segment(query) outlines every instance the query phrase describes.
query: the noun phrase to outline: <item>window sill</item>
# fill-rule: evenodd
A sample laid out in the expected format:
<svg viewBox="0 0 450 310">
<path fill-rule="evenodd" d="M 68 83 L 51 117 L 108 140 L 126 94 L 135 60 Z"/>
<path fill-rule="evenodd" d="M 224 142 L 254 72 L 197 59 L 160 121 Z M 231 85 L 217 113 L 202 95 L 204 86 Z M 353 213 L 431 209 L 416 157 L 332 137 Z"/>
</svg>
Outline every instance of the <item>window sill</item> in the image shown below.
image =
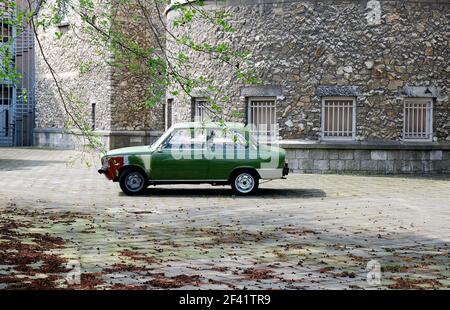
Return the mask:
<svg viewBox="0 0 450 310">
<path fill-rule="evenodd" d="M 326 138 L 322 137 L 320 141 L 323 142 L 330 143 L 337 142 L 335 143 L 346 142 L 352 142 L 356 141 L 355 138 L 356 137 L 332 137 Z"/>
<path fill-rule="evenodd" d="M 402 139 L 402 142 L 405 143 L 431 143 L 434 141 L 431 139 Z"/>
<path fill-rule="evenodd" d="M 70 26 L 70 25 L 69 21 L 61 21 L 58 25 L 57 23 L 57 27 L 60 28 L 64 28 Z"/>
</svg>

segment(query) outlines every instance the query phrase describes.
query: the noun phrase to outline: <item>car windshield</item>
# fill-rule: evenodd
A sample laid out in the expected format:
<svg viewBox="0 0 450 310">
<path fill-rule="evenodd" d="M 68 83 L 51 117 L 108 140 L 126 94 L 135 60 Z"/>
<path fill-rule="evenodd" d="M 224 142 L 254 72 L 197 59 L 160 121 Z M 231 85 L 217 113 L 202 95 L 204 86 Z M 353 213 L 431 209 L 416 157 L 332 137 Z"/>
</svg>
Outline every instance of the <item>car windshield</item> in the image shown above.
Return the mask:
<svg viewBox="0 0 450 310">
<path fill-rule="evenodd" d="M 168 128 L 170 129 L 168 130 L 155 141 L 150 147 L 152 150 L 156 149 L 159 145 L 163 143 L 171 133 L 173 130 L 172 128 Z"/>
<path fill-rule="evenodd" d="M 203 145 L 206 141 L 206 136 L 204 128 L 179 128 L 181 129 L 176 129 L 172 131 L 167 139 L 163 143 L 163 147 L 169 149 L 175 147 L 176 148 L 184 146 L 192 145 Z"/>
</svg>

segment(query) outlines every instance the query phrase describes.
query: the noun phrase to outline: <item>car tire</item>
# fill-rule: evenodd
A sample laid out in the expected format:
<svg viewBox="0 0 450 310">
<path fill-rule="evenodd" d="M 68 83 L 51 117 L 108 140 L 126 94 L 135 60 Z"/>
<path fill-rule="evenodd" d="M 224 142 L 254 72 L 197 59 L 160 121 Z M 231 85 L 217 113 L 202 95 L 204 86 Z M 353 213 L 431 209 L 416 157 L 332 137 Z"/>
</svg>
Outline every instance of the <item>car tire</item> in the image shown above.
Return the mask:
<svg viewBox="0 0 450 310">
<path fill-rule="evenodd" d="M 147 188 L 148 182 L 146 175 L 141 171 L 137 169 L 126 169 L 121 175 L 119 181 L 120 186 L 123 192 L 128 195 L 136 195 L 141 193 Z"/>
<path fill-rule="evenodd" d="M 256 192 L 259 186 L 259 179 L 256 173 L 252 171 L 247 170 L 243 170 L 234 174 L 231 178 L 231 186 L 235 194 L 240 195 L 248 195 L 252 194 Z"/>
</svg>

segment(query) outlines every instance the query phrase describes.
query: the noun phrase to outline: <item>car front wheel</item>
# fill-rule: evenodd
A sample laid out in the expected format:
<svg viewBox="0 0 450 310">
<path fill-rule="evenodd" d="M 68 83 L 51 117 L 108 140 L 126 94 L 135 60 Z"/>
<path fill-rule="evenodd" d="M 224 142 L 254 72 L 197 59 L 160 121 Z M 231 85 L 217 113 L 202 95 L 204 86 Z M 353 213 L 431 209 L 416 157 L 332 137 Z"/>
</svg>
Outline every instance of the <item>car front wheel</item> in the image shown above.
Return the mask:
<svg viewBox="0 0 450 310">
<path fill-rule="evenodd" d="M 249 171 L 243 171 L 235 174 L 231 181 L 231 185 L 233 190 L 236 194 L 243 195 L 252 194 L 258 189 L 259 181 L 255 174 Z"/>
<path fill-rule="evenodd" d="M 135 195 L 141 193 L 147 186 L 147 180 L 145 175 L 141 171 L 133 169 L 129 169 L 123 172 L 119 180 L 120 186 L 123 192 L 129 195 Z"/>
</svg>

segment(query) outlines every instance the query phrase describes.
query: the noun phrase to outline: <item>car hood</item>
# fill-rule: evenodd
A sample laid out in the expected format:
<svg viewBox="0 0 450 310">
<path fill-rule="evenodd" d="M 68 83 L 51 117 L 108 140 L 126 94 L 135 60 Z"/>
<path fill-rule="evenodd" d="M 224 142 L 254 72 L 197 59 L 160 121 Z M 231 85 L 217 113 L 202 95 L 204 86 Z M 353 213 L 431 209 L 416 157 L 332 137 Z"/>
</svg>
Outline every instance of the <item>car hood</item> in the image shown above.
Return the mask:
<svg viewBox="0 0 450 310">
<path fill-rule="evenodd" d="M 112 156 L 127 155 L 131 155 L 150 154 L 151 152 L 151 148 L 147 145 L 143 145 L 145 146 L 140 146 L 128 147 L 111 150 L 106 153 L 106 156 Z"/>
</svg>

